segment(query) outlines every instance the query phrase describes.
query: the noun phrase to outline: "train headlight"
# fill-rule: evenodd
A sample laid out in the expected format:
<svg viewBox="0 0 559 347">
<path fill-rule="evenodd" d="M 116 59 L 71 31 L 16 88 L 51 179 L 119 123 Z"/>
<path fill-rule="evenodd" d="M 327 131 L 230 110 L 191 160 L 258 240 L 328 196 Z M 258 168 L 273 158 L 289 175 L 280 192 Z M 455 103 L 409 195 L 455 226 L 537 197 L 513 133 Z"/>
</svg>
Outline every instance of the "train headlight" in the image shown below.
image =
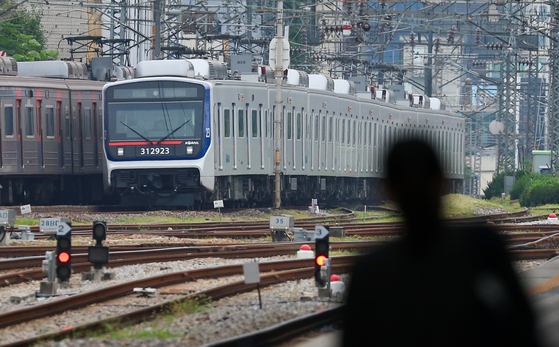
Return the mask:
<svg viewBox="0 0 559 347">
<path fill-rule="evenodd" d="M 193 147 L 191 146 L 187 146 L 186 149 L 186 153 L 188 154 L 192 154 L 193 152 Z"/>
<path fill-rule="evenodd" d="M 124 154 L 124 147 L 118 147 L 117 150 L 117 155 L 119 156 L 123 156 Z"/>
</svg>

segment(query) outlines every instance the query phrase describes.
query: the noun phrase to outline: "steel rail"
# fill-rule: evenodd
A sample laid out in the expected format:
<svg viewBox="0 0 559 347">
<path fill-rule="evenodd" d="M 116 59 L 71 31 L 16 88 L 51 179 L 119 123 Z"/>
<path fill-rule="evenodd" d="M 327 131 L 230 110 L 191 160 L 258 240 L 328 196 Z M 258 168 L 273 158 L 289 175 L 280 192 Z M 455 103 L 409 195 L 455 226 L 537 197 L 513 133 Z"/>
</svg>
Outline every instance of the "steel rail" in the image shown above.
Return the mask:
<svg viewBox="0 0 559 347">
<path fill-rule="evenodd" d="M 264 248 L 258 249 L 242 249 L 231 251 L 195 253 L 191 252 L 175 252 L 167 255 L 150 253 L 132 253 L 132 255 L 136 254 L 136 257 L 132 257 L 120 259 L 111 259 L 106 268 L 157 262 L 185 260 L 200 258 L 245 258 L 264 257 L 282 255 L 292 255 L 299 248 L 302 243 L 299 244 L 287 245 L 283 248 L 272 244 Z M 39 280 L 44 278 L 45 276 L 41 268 L 34 268 L 28 270 L 13 272 L 0 275 L 0 287 L 3 287 L 33 280 Z M 353 249 L 366 251 L 378 245 L 382 244 L 382 242 L 363 241 L 361 242 L 338 242 L 332 245 L 332 250 L 336 250 L 340 249 L 349 250 Z M 86 262 L 80 263 L 72 264 L 72 269 L 74 273 L 89 272 L 93 264 Z M 314 248 L 314 244 L 310 244 L 311 248 Z"/>
<path fill-rule="evenodd" d="M 83 307 L 93 303 L 99 303 L 129 294 L 137 287 L 149 287 L 158 288 L 205 278 L 212 278 L 237 275 L 243 273 L 243 265 L 239 264 L 170 273 L 122 283 L 83 293 L 50 302 L 0 314 L 0 329 L 13 325 Z M 290 280 L 307 277 L 314 275 L 314 259 L 298 259 L 284 261 L 259 263 L 259 269 L 263 272 L 275 271 L 271 274 L 261 275 L 260 285 L 265 286 L 277 283 L 278 279 Z M 204 296 L 217 299 L 257 288 L 255 284 L 247 285 L 242 281 L 200 292 L 199 295 L 210 294 Z M 355 256 L 332 257 L 332 268 L 337 271 L 341 270 L 348 271 L 358 257 Z M 280 272 L 280 270 L 290 270 Z"/>
<path fill-rule="evenodd" d="M 266 233 L 269 229 L 267 220 L 260 221 L 218 222 L 164 223 L 162 224 L 123 224 L 113 225 L 108 232 L 109 235 L 116 234 L 129 233 L 133 231 L 148 233 L 153 233 L 157 230 L 162 231 L 165 236 L 185 236 L 181 234 L 177 235 L 176 230 L 180 230 L 185 233 L 189 232 L 197 232 L 202 234 L 193 234 L 188 236 L 205 236 L 203 232 L 213 232 L 212 236 L 217 237 L 219 231 L 230 231 L 233 229 L 240 231 L 260 231 Z M 357 227 L 358 225 L 370 227 L 401 226 L 403 222 L 360 223 L 347 223 L 342 221 L 359 221 L 359 219 L 353 218 L 348 218 L 353 214 L 338 215 L 319 217 L 299 218 L 295 220 L 295 227 L 314 227 L 318 222 L 325 223 L 331 221 L 337 224 L 326 224 L 332 226 L 340 226 L 348 228 Z M 516 212 L 490 215 L 468 217 L 450 218 L 445 220 L 450 224 L 467 225 L 479 223 L 485 224 L 488 221 L 500 222 L 513 221 L 521 217 L 510 219 L 510 218 L 526 214 L 529 210 L 524 210 Z M 91 225 L 75 225 L 73 228 L 74 235 L 87 235 L 91 230 Z M 38 232 L 38 226 L 33 226 L 32 231 Z M 165 233 L 169 228 L 175 230 L 175 232 Z M 48 236 L 37 235 L 38 238 L 44 238 Z M 256 236 L 247 233 L 246 236 Z M 537 217 L 540 219 L 544 217 L 543 215 Z"/>
</svg>

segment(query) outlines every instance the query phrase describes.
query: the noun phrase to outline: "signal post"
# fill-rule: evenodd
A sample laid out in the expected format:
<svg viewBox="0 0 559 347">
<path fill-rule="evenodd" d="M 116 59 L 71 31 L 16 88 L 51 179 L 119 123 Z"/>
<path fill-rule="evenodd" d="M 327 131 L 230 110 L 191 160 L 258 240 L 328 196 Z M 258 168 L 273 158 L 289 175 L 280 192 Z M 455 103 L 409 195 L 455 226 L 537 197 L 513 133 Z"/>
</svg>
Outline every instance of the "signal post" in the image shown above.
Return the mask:
<svg viewBox="0 0 559 347">
<path fill-rule="evenodd" d="M 315 282 L 318 289 L 319 297 L 331 297 L 330 281 L 331 271 L 331 260 L 329 257 L 329 228 L 322 226 L 315 226 Z"/>
</svg>

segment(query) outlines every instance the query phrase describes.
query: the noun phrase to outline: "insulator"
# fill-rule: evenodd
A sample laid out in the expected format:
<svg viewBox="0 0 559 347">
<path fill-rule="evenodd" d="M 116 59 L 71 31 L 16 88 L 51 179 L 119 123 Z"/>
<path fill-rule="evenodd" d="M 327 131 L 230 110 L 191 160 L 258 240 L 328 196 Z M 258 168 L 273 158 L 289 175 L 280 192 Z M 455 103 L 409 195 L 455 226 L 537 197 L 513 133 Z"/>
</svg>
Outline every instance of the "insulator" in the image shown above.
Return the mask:
<svg viewBox="0 0 559 347">
<path fill-rule="evenodd" d="M 362 27 L 363 31 L 367 32 L 371 30 L 371 25 L 369 23 L 365 22 L 366 23 L 363 23 Z"/>
<path fill-rule="evenodd" d="M 481 43 L 481 37 L 482 33 L 481 29 L 478 28 L 476 31 L 475 43 L 478 45 L 482 44 Z"/>
</svg>

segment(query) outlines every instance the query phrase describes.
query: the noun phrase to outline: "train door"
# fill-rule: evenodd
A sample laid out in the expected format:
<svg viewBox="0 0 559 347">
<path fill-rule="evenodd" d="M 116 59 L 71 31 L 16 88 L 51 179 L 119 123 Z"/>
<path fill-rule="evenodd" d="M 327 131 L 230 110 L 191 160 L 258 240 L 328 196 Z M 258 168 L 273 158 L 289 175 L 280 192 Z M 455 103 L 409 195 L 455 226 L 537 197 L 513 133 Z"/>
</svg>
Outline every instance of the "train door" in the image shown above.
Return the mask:
<svg viewBox="0 0 559 347">
<path fill-rule="evenodd" d="M 292 114 L 291 110 L 287 110 L 286 107 L 283 107 L 283 112 L 282 119 L 287 120 L 283 122 L 282 134 L 283 142 L 283 146 L 284 150 L 282 154 L 282 162 L 283 170 L 287 170 L 287 163 L 291 161 L 292 153 L 290 148 L 292 141 L 291 131 L 292 127 Z"/>
<path fill-rule="evenodd" d="M 258 166 L 258 158 L 261 158 L 261 146 L 259 140 L 260 130 L 259 132 L 260 124 L 260 120 L 259 113 L 258 109 L 253 109 L 250 110 L 251 113 L 250 118 L 250 165 L 255 164 L 255 167 Z M 259 104 L 259 109 L 261 106 Z"/>
<path fill-rule="evenodd" d="M 44 112 L 44 128 L 42 131 L 42 141 L 44 152 L 44 165 L 47 172 L 51 172 L 53 173 L 58 171 L 59 165 L 58 142 L 56 136 L 55 105 L 46 105 Z"/>
<path fill-rule="evenodd" d="M 296 120 L 296 148 L 298 149 L 296 152 L 296 158 L 294 158 L 294 169 L 297 169 L 296 164 L 298 160 L 300 160 L 301 166 L 303 169 L 304 157 L 303 149 L 304 145 L 304 141 L 302 140 L 303 128 L 303 109 L 300 110 L 302 111 L 297 111 Z"/>
<path fill-rule="evenodd" d="M 222 135 L 221 112 L 221 103 L 218 103 L 213 106 L 215 107 L 214 112 L 215 115 L 214 120 L 214 128 L 216 131 L 215 149 L 216 151 L 215 157 L 216 169 L 223 171 L 222 154 Z"/>
<path fill-rule="evenodd" d="M 261 104 L 260 103 L 258 111 L 259 127 L 258 127 L 260 150 L 260 163 L 261 169 L 265 169 L 265 159 L 264 161 L 265 145 L 264 138 L 265 132 L 264 130 L 266 126 L 265 122 L 263 126 L 263 105 Z"/>
<path fill-rule="evenodd" d="M 3 136 L 5 136 L 5 131 L 2 131 L 4 127 L 0 121 L 0 168 L 3 168 L 4 164 L 3 166 L 4 149 L 3 147 L 4 145 L 4 140 Z M 2 101 L 0 98 L 0 105 L 2 105 Z M 2 110 L 0 108 L 0 115 Z M 5 113 L 4 116 L 5 118 Z"/>
<path fill-rule="evenodd" d="M 326 153 L 325 149 L 326 145 L 326 121 L 327 113 L 326 111 L 326 116 L 320 112 L 319 111 L 320 119 L 320 127 L 321 129 L 319 147 L 319 170 L 324 169 L 325 171 L 326 167 L 326 161 L 325 163 Z"/>
<path fill-rule="evenodd" d="M 64 149 L 65 151 L 64 140 L 63 122 L 62 113 L 62 101 L 58 100 L 56 103 L 56 117 L 57 135 L 58 151 L 59 165 L 59 169 L 65 169 L 65 154 Z"/>
<path fill-rule="evenodd" d="M 308 119 L 308 115 L 303 108 L 302 113 L 302 120 L 303 118 L 302 125 L 302 157 L 302 170 L 304 171 L 306 167 L 307 162 L 308 140 L 309 138 L 308 131 L 309 124 Z"/>
<path fill-rule="evenodd" d="M 18 144 L 17 148 L 18 154 L 18 167 L 22 172 L 23 170 L 24 165 L 23 158 L 23 135 L 22 114 L 23 112 L 21 104 L 21 100 L 19 97 L 16 101 L 16 118 L 17 140 Z"/>
<path fill-rule="evenodd" d="M 91 121 L 92 131 L 92 136 L 93 158 L 93 167 L 98 169 L 99 165 L 99 140 L 98 136 L 99 132 L 98 127 L 98 116 L 97 103 L 93 102 L 91 112 L 92 117 Z"/>
<path fill-rule="evenodd" d="M 11 172 L 17 171 L 18 167 L 18 147 L 17 135 L 15 135 L 14 127 L 14 123 L 18 121 L 14 119 L 14 104 L 3 104 L 4 118 L 3 130 L 5 140 L 2 144 L 2 164 L 3 170 L 7 169 Z"/>
<path fill-rule="evenodd" d="M 244 126 L 245 130 L 244 132 L 246 136 L 246 161 L 247 169 L 251 169 L 251 153 L 250 136 L 251 136 L 249 132 L 250 127 L 249 126 L 249 104 L 245 104 L 244 117 Z"/>
<path fill-rule="evenodd" d="M 80 120 L 81 125 L 82 145 L 82 167 L 85 171 L 89 171 L 93 168 L 94 158 L 94 152 L 92 124 L 92 107 L 83 107 L 82 116 Z"/>
<path fill-rule="evenodd" d="M 325 151 L 324 155 L 325 157 L 325 161 L 324 163 L 325 167 L 325 171 L 328 171 L 330 166 L 331 162 L 333 159 L 332 155 L 330 155 L 332 152 L 332 114 L 329 114 L 327 110 L 326 115 L 326 132 Z"/>
<path fill-rule="evenodd" d="M 23 167 L 26 172 L 30 172 L 37 171 L 38 165 L 38 159 L 39 155 L 38 150 L 37 143 L 35 138 L 36 134 L 36 106 L 32 105 L 28 98 L 29 103 L 26 104 L 24 108 L 24 121 L 23 128 L 24 136 L 22 137 L 23 157 Z"/>
<path fill-rule="evenodd" d="M 74 151 L 74 160 L 75 172 L 83 171 L 84 164 L 83 141 L 82 125 L 83 113 L 83 106 L 81 101 L 76 104 L 76 108 L 72 118 L 73 136 L 72 136 Z M 81 96 L 81 92 L 78 92 L 78 99 L 81 100 Z"/>
<path fill-rule="evenodd" d="M 38 167 L 39 171 L 44 171 L 45 165 L 45 160 L 43 140 L 44 136 L 42 107 L 41 92 L 42 91 L 38 90 L 37 95 L 36 107 L 37 123 L 37 141 L 38 163 Z"/>
</svg>

